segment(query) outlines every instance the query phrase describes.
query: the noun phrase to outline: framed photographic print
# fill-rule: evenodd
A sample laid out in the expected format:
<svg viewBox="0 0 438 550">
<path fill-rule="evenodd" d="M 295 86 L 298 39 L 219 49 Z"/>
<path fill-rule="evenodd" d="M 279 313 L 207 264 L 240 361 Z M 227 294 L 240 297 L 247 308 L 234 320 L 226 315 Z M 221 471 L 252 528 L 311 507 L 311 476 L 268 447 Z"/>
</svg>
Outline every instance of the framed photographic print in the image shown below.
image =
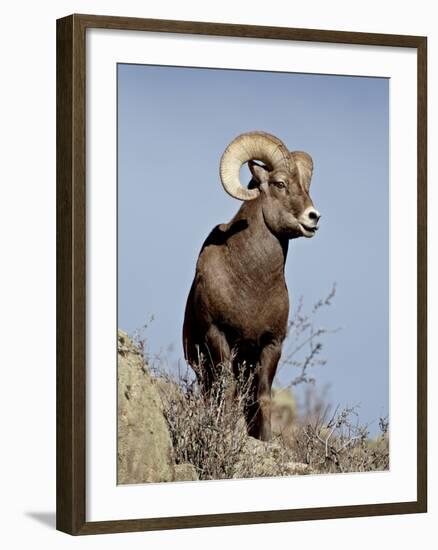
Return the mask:
<svg viewBox="0 0 438 550">
<path fill-rule="evenodd" d="M 427 210 L 426 37 L 82 15 L 73 15 L 57 21 L 57 529 L 74 535 L 424 512 L 427 508 L 426 237 Z"/>
</svg>

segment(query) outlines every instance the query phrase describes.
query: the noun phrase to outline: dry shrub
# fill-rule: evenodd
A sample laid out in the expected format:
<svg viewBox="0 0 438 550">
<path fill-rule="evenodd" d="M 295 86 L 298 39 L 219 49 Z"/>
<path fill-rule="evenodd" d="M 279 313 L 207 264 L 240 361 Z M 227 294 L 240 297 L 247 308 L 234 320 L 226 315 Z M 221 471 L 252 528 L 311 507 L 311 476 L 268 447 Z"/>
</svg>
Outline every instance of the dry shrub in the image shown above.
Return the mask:
<svg viewBox="0 0 438 550">
<path fill-rule="evenodd" d="M 313 473 L 313 469 L 299 460 L 294 446 L 290 444 L 293 440 L 296 412 L 294 399 L 290 390 L 275 389 L 272 412 L 277 419 L 276 424 L 284 433 L 277 433 L 271 442 L 263 442 L 248 436 L 244 413 L 245 407 L 251 400 L 252 376 L 244 377 L 242 373 L 236 381 L 230 363 L 219 365 L 215 378 L 209 391 L 205 388 L 203 369 L 198 367 L 198 379 L 194 378 L 190 371 L 186 370 L 183 375 L 172 376 L 165 370 L 155 370 L 155 381 L 160 393 L 164 408 L 164 413 L 169 429 L 173 446 L 176 464 L 193 464 L 201 480 L 216 479 L 268 477 Z"/>
<path fill-rule="evenodd" d="M 388 469 L 389 464 L 388 423 L 386 419 L 380 419 L 381 436 L 370 440 L 367 427 L 359 424 L 357 407 L 337 409 L 330 416 L 328 405 L 323 409 L 321 399 L 314 399 L 314 408 L 301 418 L 296 415 L 295 403 L 291 389 L 275 389 L 273 397 L 273 441 L 263 442 L 248 436 L 244 415 L 245 404 L 251 399 L 251 380 L 241 378 L 236 380 L 229 364 L 220 364 L 210 391 L 206 392 L 200 368 L 198 381 L 188 371 L 173 378 L 167 371 L 156 372 L 156 381 L 164 406 L 164 414 L 170 431 L 176 464 L 190 463 L 194 466 L 200 479 L 220 479 L 349 472 L 362 472 Z"/>
<path fill-rule="evenodd" d="M 388 420 L 380 419 L 381 434 L 375 439 L 370 438 L 367 426 L 360 424 L 356 407 L 337 409 L 330 415 L 330 407 L 324 404 L 324 398 L 312 391 L 311 406 L 301 417 L 297 415 L 293 394 L 289 388 L 273 390 L 273 441 L 263 442 L 248 436 L 244 413 L 245 406 L 251 398 L 251 381 L 242 376 L 236 380 L 230 364 L 220 364 L 210 390 L 206 391 L 203 376 L 203 368 L 198 369 L 198 380 L 187 369 L 183 375 L 173 376 L 166 371 L 155 371 L 155 379 L 163 402 L 165 419 L 168 425 L 177 464 L 192 464 L 201 480 L 331 473 L 363 472 L 389 469 Z"/>
<path fill-rule="evenodd" d="M 327 335 L 336 333 L 339 329 L 332 329 L 320 326 L 318 319 L 319 313 L 324 309 L 331 306 L 336 295 L 336 285 L 334 284 L 326 297 L 317 301 L 309 311 L 305 311 L 302 297 L 288 325 L 288 333 L 278 371 L 292 367 L 291 371 L 298 372 L 287 384 L 287 388 L 294 388 L 301 384 L 306 384 L 304 410 L 288 424 L 275 419 L 273 424 L 274 432 L 281 436 L 284 444 L 295 451 L 299 461 L 308 464 L 315 473 L 346 472 L 359 472 L 389 469 L 389 424 L 387 419 L 380 419 L 381 434 L 374 440 L 369 437 L 368 427 L 359 423 L 358 406 L 342 409 L 336 408 L 330 416 L 330 407 L 327 403 L 327 386 L 316 392 L 315 369 L 326 365 L 327 360 L 321 356 L 324 346 L 323 340 Z"/>
<path fill-rule="evenodd" d="M 318 300 L 309 311 L 305 310 L 303 296 L 298 300 L 298 304 L 288 324 L 287 336 L 284 342 L 282 355 L 277 372 L 277 376 L 284 369 L 296 373 L 288 383 L 288 387 L 294 387 L 303 384 L 315 384 L 315 379 L 313 372 L 320 367 L 324 367 L 327 363 L 327 359 L 322 356 L 325 338 L 330 334 L 338 332 L 339 328 L 329 328 L 319 325 L 318 316 L 325 309 L 331 306 L 336 295 L 336 284 L 334 284 L 325 298 Z"/>
<path fill-rule="evenodd" d="M 316 473 L 363 472 L 389 469 L 389 447 L 388 432 L 389 424 L 386 418 L 380 420 L 380 435 L 375 439 L 370 439 L 367 426 L 361 425 L 358 420 L 357 407 L 344 408 L 340 411 L 338 407 L 330 416 L 328 406 L 322 415 L 296 429 L 294 439 L 289 443 L 294 446 L 299 460 L 308 464 Z"/>
<path fill-rule="evenodd" d="M 281 436 L 275 436 L 271 442 L 263 442 L 248 436 L 244 413 L 245 407 L 252 399 L 251 394 L 252 376 L 241 376 L 236 380 L 229 364 L 220 364 L 210 391 L 206 391 L 201 368 L 197 369 L 199 376 L 197 381 L 187 370 L 182 376 L 172 377 L 165 371 L 159 372 L 156 381 L 164 406 L 164 414 L 170 431 L 176 464 L 190 463 L 194 466 L 200 479 L 253 478 L 257 477 L 290 475 L 312 473 L 308 465 L 297 463 L 295 452 Z M 276 390 L 277 406 L 281 418 L 289 422 L 294 418 L 291 414 L 293 401 L 290 391 Z"/>
<path fill-rule="evenodd" d="M 205 388 L 204 370 L 198 367 L 199 379 L 193 379 L 188 371 L 176 378 L 165 372 L 161 373 L 158 384 L 164 407 L 164 413 L 168 424 L 177 463 L 190 463 L 195 466 L 200 479 L 224 479 L 233 477 L 235 468 L 240 458 L 248 437 L 244 414 L 244 408 L 251 398 L 251 390 L 252 376 L 235 378 L 229 362 L 218 365 L 216 375 L 208 392 Z"/>
</svg>

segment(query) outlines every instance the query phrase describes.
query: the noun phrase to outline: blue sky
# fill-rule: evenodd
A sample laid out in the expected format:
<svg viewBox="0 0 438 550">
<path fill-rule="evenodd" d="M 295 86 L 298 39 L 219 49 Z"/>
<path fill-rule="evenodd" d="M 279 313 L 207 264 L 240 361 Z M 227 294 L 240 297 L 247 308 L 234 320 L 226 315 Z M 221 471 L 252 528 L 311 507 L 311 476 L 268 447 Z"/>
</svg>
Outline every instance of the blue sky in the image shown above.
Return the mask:
<svg viewBox="0 0 438 550">
<path fill-rule="evenodd" d="M 232 218 L 241 203 L 224 193 L 219 177 L 219 163 L 223 150 L 234 137 L 245 131 L 264 130 L 277 136 L 292 150 L 303 150 L 312 155 L 315 165 L 311 193 L 315 206 L 322 214 L 320 230 L 314 239 L 298 239 L 291 242 L 286 268 L 286 275 L 293 312 L 301 295 L 308 307 L 329 292 L 333 283 L 337 283 L 337 294 L 332 306 L 321 312 L 317 326 L 342 329 L 325 339 L 323 356 L 328 360 L 327 365 L 313 369 L 317 391 L 329 384 L 328 400 L 334 405 L 348 406 L 360 403 L 360 421 L 371 423 L 372 434 L 376 432 L 379 416 L 388 414 L 389 402 L 388 356 L 389 350 L 389 84 L 388 79 L 135 65 L 118 65 L 118 326 L 131 334 L 154 314 L 154 320 L 146 331 L 151 352 L 165 351 L 173 365 L 183 356 L 181 334 L 185 303 L 194 273 L 197 256 L 203 241 L 213 227 Z M 283 368 L 278 383 L 282 384 L 295 376 L 293 371 Z M 249 171 L 244 166 L 241 177 L 249 182 Z M 297 397 L 301 398 L 305 387 L 297 386 Z"/>
</svg>

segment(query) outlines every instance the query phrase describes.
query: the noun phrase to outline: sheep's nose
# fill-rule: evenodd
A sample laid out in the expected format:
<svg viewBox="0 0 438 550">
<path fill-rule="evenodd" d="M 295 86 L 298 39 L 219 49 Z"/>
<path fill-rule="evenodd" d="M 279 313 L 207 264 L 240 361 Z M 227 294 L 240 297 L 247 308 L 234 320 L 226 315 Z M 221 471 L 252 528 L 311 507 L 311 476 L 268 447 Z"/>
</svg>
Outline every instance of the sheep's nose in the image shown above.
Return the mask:
<svg viewBox="0 0 438 550">
<path fill-rule="evenodd" d="M 308 216 L 310 220 L 314 220 L 314 221 L 318 222 L 321 216 L 321 215 L 317 210 L 313 209 L 308 212 Z"/>
</svg>

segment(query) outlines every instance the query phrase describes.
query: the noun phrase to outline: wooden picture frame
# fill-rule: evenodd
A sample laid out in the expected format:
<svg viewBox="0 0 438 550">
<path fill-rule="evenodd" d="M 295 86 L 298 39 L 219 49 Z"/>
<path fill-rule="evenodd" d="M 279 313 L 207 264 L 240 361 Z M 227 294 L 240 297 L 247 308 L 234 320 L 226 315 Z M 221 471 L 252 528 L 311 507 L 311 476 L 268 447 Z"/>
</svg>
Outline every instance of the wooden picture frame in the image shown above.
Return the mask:
<svg viewBox="0 0 438 550">
<path fill-rule="evenodd" d="M 426 37 L 211 23 L 146 19 L 76 14 L 57 20 L 57 529 L 73 535 L 279 522 L 427 512 L 427 325 L 427 115 L 427 42 Z M 86 158 L 85 135 L 86 122 L 85 91 L 86 59 L 86 30 L 92 28 L 232 37 L 341 44 L 368 45 L 415 49 L 417 58 L 417 199 L 418 224 L 417 255 L 417 312 L 417 499 L 407 502 L 248 512 L 90 522 L 86 520 L 86 215 Z"/>
</svg>

